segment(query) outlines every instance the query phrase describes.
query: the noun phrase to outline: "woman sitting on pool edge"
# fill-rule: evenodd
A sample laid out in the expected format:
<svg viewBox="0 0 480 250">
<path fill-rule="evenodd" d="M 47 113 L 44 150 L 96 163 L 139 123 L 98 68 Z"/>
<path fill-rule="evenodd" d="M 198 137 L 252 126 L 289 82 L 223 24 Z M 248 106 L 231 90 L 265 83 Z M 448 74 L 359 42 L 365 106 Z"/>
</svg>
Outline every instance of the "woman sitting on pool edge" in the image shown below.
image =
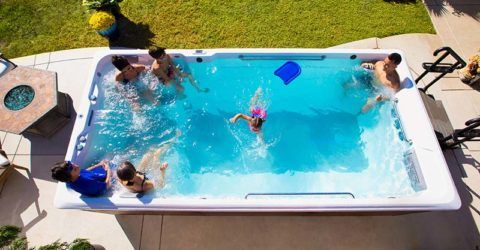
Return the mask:
<svg viewBox="0 0 480 250">
<path fill-rule="evenodd" d="M 250 106 L 251 116 L 248 116 L 244 114 L 240 113 L 236 114 L 234 117 L 230 118 L 230 123 L 234 123 L 240 118 L 241 118 L 247 121 L 251 131 L 255 133 L 259 133 L 261 132 L 261 128 L 263 124 L 266 120 L 267 114 L 266 108 L 258 101 L 260 95 L 262 91 L 263 90 L 259 87 L 250 101 Z"/>
<path fill-rule="evenodd" d="M 175 85 L 177 92 L 184 92 L 184 87 L 179 83 L 184 80 L 182 78 L 188 77 L 191 84 L 198 92 L 209 92 L 208 88 L 203 89 L 198 86 L 196 81 L 190 73 L 181 72 L 174 64 L 170 56 L 165 52 L 165 48 L 155 46 L 151 46 L 148 52 L 151 57 L 155 59 L 151 66 L 152 73 L 156 75 L 163 84 L 166 85 L 173 83 Z"/>
<path fill-rule="evenodd" d="M 145 65 L 130 64 L 125 57 L 121 56 L 114 55 L 112 58 L 112 63 L 120 72 L 116 74 L 115 80 L 117 81 L 117 87 L 122 86 L 120 89 L 122 93 L 131 103 L 134 109 L 137 110 L 140 108 L 139 100 L 138 102 L 140 92 L 146 96 L 144 97 L 153 103 L 156 104 L 157 102 L 153 96 L 152 90 L 148 88 L 145 83 L 141 83 L 136 81 L 138 77 L 141 72 L 145 71 Z"/>
<path fill-rule="evenodd" d="M 126 161 L 121 164 L 117 170 L 117 176 L 121 184 L 130 191 L 135 193 L 146 192 L 152 190 L 156 186 L 153 180 L 150 180 L 143 171 L 146 167 L 150 165 L 154 168 L 158 166 L 159 161 L 159 157 L 167 151 L 170 147 L 172 142 L 174 142 L 181 134 L 180 130 L 177 129 L 176 134 L 174 137 L 162 143 L 158 149 L 151 149 L 143 156 L 141 161 L 138 167 L 139 171 L 135 168 L 131 162 Z M 168 167 L 168 163 L 164 162 L 159 168 L 161 173 L 160 179 L 159 179 L 157 185 L 163 188 L 165 184 L 165 171 Z"/>
</svg>

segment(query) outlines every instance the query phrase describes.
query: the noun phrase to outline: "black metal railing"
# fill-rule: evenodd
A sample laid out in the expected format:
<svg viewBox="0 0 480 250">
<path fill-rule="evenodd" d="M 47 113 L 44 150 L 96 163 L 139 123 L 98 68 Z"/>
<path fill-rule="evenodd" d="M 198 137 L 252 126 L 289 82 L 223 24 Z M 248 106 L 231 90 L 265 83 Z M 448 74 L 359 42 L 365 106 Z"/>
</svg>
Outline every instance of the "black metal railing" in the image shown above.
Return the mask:
<svg viewBox="0 0 480 250">
<path fill-rule="evenodd" d="M 426 70 L 414 81 L 417 83 L 426 75 L 429 73 L 442 73 L 434 79 L 423 88 L 418 88 L 425 93 L 432 85 L 443 77 L 448 73 L 452 73 L 455 69 L 460 69 L 466 66 L 466 62 L 452 49 L 449 47 L 442 47 L 434 51 L 433 55 L 436 56 L 441 52 L 445 52 L 433 63 L 428 63 L 426 62 L 421 65 Z M 457 61 L 454 63 L 442 63 L 443 60 L 450 55 Z"/>
<path fill-rule="evenodd" d="M 480 129 L 476 129 L 480 126 L 480 117 L 476 118 L 473 118 L 464 123 L 466 127 L 462 129 L 457 129 L 451 134 L 439 140 L 440 144 L 443 148 L 452 148 L 457 145 L 466 141 L 470 141 L 475 138 L 480 138 Z"/>
</svg>

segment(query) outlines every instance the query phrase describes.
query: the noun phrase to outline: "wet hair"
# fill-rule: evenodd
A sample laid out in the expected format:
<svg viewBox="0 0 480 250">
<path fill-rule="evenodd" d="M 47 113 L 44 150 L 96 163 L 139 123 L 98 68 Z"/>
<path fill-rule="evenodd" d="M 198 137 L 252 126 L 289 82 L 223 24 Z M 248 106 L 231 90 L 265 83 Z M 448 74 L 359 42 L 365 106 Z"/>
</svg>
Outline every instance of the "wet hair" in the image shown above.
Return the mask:
<svg viewBox="0 0 480 250">
<path fill-rule="evenodd" d="M 128 161 L 124 161 L 118 169 L 117 167 L 117 176 L 120 180 L 125 181 L 129 181 L 133 179 L 136 174 L 136 170 L 132 163 Z"/>
<path fill-rule="evenodd" d="M 166 53 L 165 50 L 166 48 L 155 46 L 151 46 L 148 51 L 149 55 L 154 58 L 157 59 L 162 56 L 162 55 Z"/>
<path fill-rule="evenodd" d="M 122 56 L 119 56 L 115 55 L 113 56 L 112 57 L 112 63 L 117 69 L 121 71 L 126 67 L 130 65 L 130 64 L 126 58 Z"/>
<path fill-rule="evenodd" d="M 252 127 L 259 129 L 261 128 L 264 121 L 264 120 L 258 117 L 254 117 L 252 120 L 252 124 L 251 122 Z"/>
<path fill-rule="evenodd" d="M 397 65 L 399 65 L 401 63 L 402 59 L 400 54 L 396 53 L 390 53 L 392 54 L 388 55 L 388 59 L 390 60 Z"/>
<path fill-rule="evenodd" d="M 58 181 L 65 182 L 70 182 L 72 178 L 71 175 L 68 165 L 69 165 L 67 162 L 63 161 L 64 162 L 59 162 L 54 165 L 51 169 L 52 174 L 52 178 Z"/>
</svg>

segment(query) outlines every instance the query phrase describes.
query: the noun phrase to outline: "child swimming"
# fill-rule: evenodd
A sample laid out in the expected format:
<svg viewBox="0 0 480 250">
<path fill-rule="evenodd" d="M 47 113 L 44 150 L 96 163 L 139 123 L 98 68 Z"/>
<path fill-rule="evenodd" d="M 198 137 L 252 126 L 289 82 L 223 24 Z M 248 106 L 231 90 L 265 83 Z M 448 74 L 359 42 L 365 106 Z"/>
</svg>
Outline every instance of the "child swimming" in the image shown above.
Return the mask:
<svg viewBox="0 0 480 250">
<path fill-rule="evenodd" d="M 262 93 L 262 89 L 259 87 L 255 92 L 254 96 L 251 98 L 250 103 L 250 108 L 251 116 L 246 115 L 241 113 L 236 114 L 234 117 L 230 118 L 230 122 L 235 124 L 237 120 L 241 118 L 247 121 L 251 131 L 255 133 L 260 133 L 263 123 L 266 121 L 267 113 L 265 106 L 265 105 L 259 102 L 259 97 Z"/>
</svg>

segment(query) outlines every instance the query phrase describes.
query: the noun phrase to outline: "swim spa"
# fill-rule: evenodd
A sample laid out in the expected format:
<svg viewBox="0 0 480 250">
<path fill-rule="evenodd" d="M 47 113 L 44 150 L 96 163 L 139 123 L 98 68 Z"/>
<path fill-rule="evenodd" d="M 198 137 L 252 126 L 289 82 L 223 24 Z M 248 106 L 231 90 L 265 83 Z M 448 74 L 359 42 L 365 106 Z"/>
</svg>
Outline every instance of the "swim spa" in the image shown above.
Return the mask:
<svg viewBox="0 0 480 250">
<path fill-rule="evenodd" d="M 363 211 L 410 211 L 459 209 L 460 201 L 431 125 L 404 58 L 398 69 L 403 88 L 391 98 L 365 113 L 360 112 L 367 99 L 371 98 L 379 91 L 372 87 L 372 74 L 358 67 L 361 61 L 381 60 L 393 50 L 250 49 L 213 49 L 209 50 L 170 50 L 173 59 L 185 72 L 190 72 L 202 88 L 208 88 L 209 92 L 196 92 L 187 79 L 181 84 L 186 88 L 183 94 L 176 93 L 173 87 L 165 87 L 157 82 L 146 72 L 138 78 L 147 86 L 153 89 L 158 105 L 143 101 L 141 111 L 133 112 L 128 102 L 117 92 L 112 79 L 116 72 L 110 62 L 112 55 L 125 55 L 131 63 L 151 64 L 152 60 L 144 50 L 124 50 L 106 51 L 97 55 L 90 74 L 90 83 L 85 89 L 65 159 L 86 167 L 105 158 L 117 164 L 126 159 L 138 164 L 142 154 L 172 138 L 178 129 L 182 133 L 159 160 L 169 162 L 165 187 L 139 196 L 130 194 L 115 184 L 113 190 L 104 196 L 94 198 L 82 196 L 66 187 L 64 183 L 58 183 L 55 204 L 58 208 L 125 211 Z M 262 100 L 267 108 L 268 116 L 263 127 L 263 140 L 251 132 L 242 120 L 233 125 L 227 120 L 239 112 L 248 113 L 250 99 L 258 87 L 262 89 Z M 287 86 L 273 72 L 287 61 L 294 61 L 300 65 L 302 73 Z M 147 169 L 151 176 L 158 176 L 157 169 Z"/>
</svg>

